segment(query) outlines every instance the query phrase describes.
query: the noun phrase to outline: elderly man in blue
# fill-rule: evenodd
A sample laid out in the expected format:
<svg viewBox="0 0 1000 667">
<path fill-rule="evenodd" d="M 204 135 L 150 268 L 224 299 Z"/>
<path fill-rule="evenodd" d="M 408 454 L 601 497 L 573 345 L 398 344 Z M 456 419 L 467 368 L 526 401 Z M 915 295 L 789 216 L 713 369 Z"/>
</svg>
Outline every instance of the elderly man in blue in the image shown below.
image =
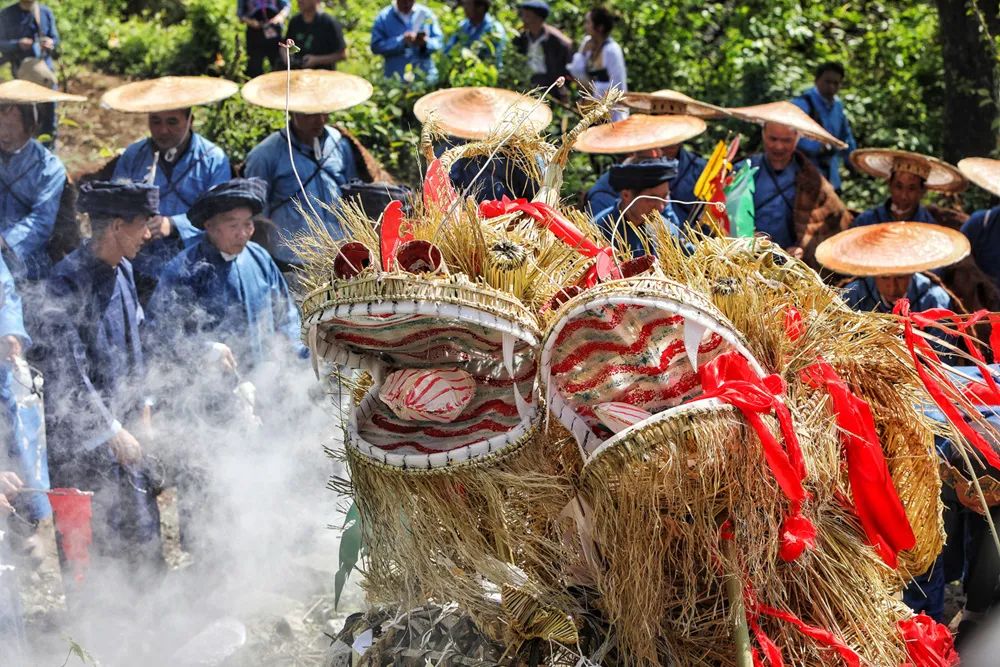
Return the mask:
<svg viewBox="0 0 1000 667">
<path fill-rule="evenodd" d="M 134 182 L 148 182 L 158 186 L 160 194 L 160 213 L 151 223 L 152 240 L 142 250 L 133 263 L 142 301 L 151 292 L 162 266 L 200 235 L 184 215 L 200 194 L 209 188 L 232 177 L 230 162 L 223 150 L 193 130 L 194 107 L 222 99 L 234 93 L 237 87 L 231 82 L 203 77 L 167 77 L 162 79 L 127 84 L 107 92 L 102 101 L 118 111 L 147 113 L 150 136 L 139 140 L 128 146 L 115 165 L 112 179 L 127 179 Z"/>
<path fill-rule="evenodd" d="M 458 30 L 449 38 L 444 51 L 448 55 L 455 47 L 471 49 L 483 63 L 493 61 L 499 69 L 502 64 L 502 57 L 506 39 L 506 32 L 502 24 L 489 13 L 491 6 L 491 0 L 461 0 L 461 5 L 466 17 L 459 25 Z"/>
<path fill-rule="evenodd" d="M 849 146 L 845 149 L 839 149 L 809 138 L 801 138 L 798 149 L 808 157 L 839 194 L 842 184 L 840 169 L 842 162 L 848 159 L 852 151 L 856 149 L 857 145 L 842 103 L 836 96 L 846 75 L 842 63 L 832 61 L 823 63 L 817 67 L 815 74 L 814 87 L 791 101 L 829 132 Z"/>
<path fill-rule="evenodd" d="M 329 123 L 329 111 L 343 109 L 363 101 L 371 94 L 371 86 L 357 77 L 337 72 L 298 70 L 291 73 L 291 94 L 287 104 L 291 112 L 290 133 L 285 129 L 274 132 L 251 150 L 247 157 L 244 169 L 245 177 L 263 179 L 268 186 L 264 213 L 271 223 L 265 246 L 283 272 L 301 266 L 301 261 L 287 241 L 295 235 L 308 230 L 308 224 L 300 208 L 309 216 L 318 219 L 336 240 L 343 236 L 336 214 L 344 185 L 362 175 L 351 140 Z M 244 86 L 242 94 L 250 103 L 274 109 L 285 109 L 285 72 L 260 76 Z"/>
<path fill-rule="evenodd" d="M 441 29 L 435 14 L 427 7 L 412 0 L 395 0 L 377 15 L 371 31 L 370 48 L 374 54 L 384 56 L 384 75 L 388 78 L 396 76 L 406 80 L 408 66 L 415 76 L 418 69 L 430 84 L 437 81 L 438 73 L 432 54 L 441 49 L 443 42 Z"/>
<path fill-rule="evenodd" d="M 944 192 L 956 192 L 966 187 L 966 181 L 957 168 L 934 158 L 916 153 L 889 149 L 859 149 L 852 154 L 851 159 L 857 169 L 871 176 L 887 180 L 889 188 L 889 200 L 858 215 L 850 225 L 854 227 L 897 221 L 905 221 L 947 224 L 943 209 L 929 209 L 921 203 L 929 189 Z"/>
<path fill-rule="evenodd" d="M 171 355 L 192 358 L 191 349 L 210 347 L 242 368 L 251 368 L 283 351 L 291 351 L 304 358 L 308 354 L 300 339 L 300 321 L 297 308 L 280 271 L 266 250 L 250 240 L 255 228 L 254 217 L 264 209 L 267 185 L 261 178 L 232 179 L 214 187 L 200 197 L 188 213 L 190 221 L 205 231 L 198 243 L 184 251 L 166 266 L 147 309 L 150 320 L 148 340 L 155 341 L 157 349 L 170 350 Z"/>
<path fill-rule="evenodd" d="M 961 231 L 970 241 L 972 255 L 978 267 L 990 277 L 996 286 L 1000 289 L 1000 205 L 995 207 L 974 212 L 962 226 Z M 967 178 L 996 197 L 1000 197 L 1000 160 L 984 158 L 968 158 L 958 162 L 958 167 Z"/>
<path fill-rule="evenodd" d="M 37 280 L 45 277 L 52 265 L 45 246 L 52 236 L 66 178 L 65 168 L 57 157 L 31 137 L 37 122 L 34 105 L 4 105 L 0 102 L 0 235 L 3 241 L 3 256 L 17 279 Z"/>
<path fill-rule="evenodd" d="M 158 214 L 158 189 L 146 184 L 91 182 L 81 185 L 78 208 L 89 215 L 93 237 L 53 267 L 40 318 L 46 324 L 35 345 L 43 347 L 41 363 L 46 379 L 46 420 L 51 481 L 55 487 L 73 487 L 93 492 L 93 554 L 129 566 L 138 587 L 148 585 L 141 573 L 161 571 L 163 562 L 156 494 L 159 490 L 147 467 L 141 432 L 133 426 L 141 421 L 146 363 L 139 336 L 143 318 L 129 261 L 150 238 L 149 219 Z"/>
<path fill-rule="evenodd" d="M 670 194 L 669 181 L 677 174 L 677 161 L 661 158 L 641 161 L 626 165 L 614 165 L 610 171 L 610 184 L 620 193 L 614 205 L 596 214 L 593 219 L 609 242 L 616 247 L 629 247 L 634 258 L 655 251 L 655 230 L 648 229 L 646 217 L 658 212 L 671 234 L 677 237 L 680 233 L 680 227 L 664 214 L 668 207 Z"/>
</svg>

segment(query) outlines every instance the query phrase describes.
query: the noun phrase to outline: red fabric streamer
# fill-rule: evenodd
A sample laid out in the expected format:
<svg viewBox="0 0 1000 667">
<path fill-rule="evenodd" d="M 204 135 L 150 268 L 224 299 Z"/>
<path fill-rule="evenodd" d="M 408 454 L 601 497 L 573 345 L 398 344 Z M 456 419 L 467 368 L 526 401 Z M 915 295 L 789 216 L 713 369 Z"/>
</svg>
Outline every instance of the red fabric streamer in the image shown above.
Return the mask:
<svg viewBox="0 0 1000 667">
<path fill-rule="evenodd" d="M 55 528 L 59 536 L 65 559 L 71 570 L 74 581 L 78 584 L 83 583 L 90 561 L 89 547 L 92 541 L 92 529 L 91 525 L 92 511 L 91 502 L 93 494 L 76 489 L 60 488 L 51 490 L 48 495 L 53 511 Z"/>
<path fill-rule="evenodd" d="M 785 311 L 784 324 L 786 335 L 790 341 L 794 342 L 798 341 L 804 333 L 804 327 L 802 318 L 800 312 L 793 306 L 789 306 Z"/>
<path fill-rule="evenodd" d="M 439 159 L 435 159 L 429 165 L 424 179 L 423 190 L 423 197 L 424 205 L 428 208 L 449 209 L 459 197 L 453 187 L 448 174 L 444 169 Z"/>
<path fill-rule="evenodd" d="M 897 622 L 897 629 L 905 643 L 909 660 L 899 667 L 951 667 L 959 664 L 959 656 L 954 646 L 953 638 L 947 627 L 935 621 L 923 613 Z"/>
<path fill-rule="evenodd" d="M 833 633 L 817 626 L 809 625 L 793 614 L 766 605 L 755 603 L 755 609 L 756 613 L 779 619 L 793 625 L 800 633 L 822 645 L 836 651 L 849 667 L 860 667 L 861 661 L 859 655 L 854 651 L 842 640 Z"/>
<path fill-rule="evenodd" d="M 1000 468 L 1000 457 L 977 431 L 968 424 L 959 411 L 945 393 L 945 387 L 955 392 L 960 393 L 951 380 L 938 372 L 933 373 L 921 363 L 917 350 L 926 357 L 939 362 L 937 354 L 926 340 L 916 335 L 913 330 L 914 321 L 910 314 L 908 300 L 904 298 L 897 301 L 894 308 L 894 314 L 900 317 L 904 326 L 904 337 L 920 380 L 938 407 L 945 415 L 949 421 L 975 448 L 991 466 Z M 925 311 L 924 317 L 929 317 Z M 988 374 L 987 368 L 984 374 Z"/>
<path fill-rule="evenodd" d="M 878 436 L 869 404 L 853 393 L 846 383 L 827 362 L 821 360 L 801 371 L 802 381 L 814 388 L 823 387 L 829 392 L 841 434 L 841 440 L 847 463 L 848 476 L 858 515 L 869 541 L 886 563 L 896 569 L 898 551 L 910 549 L 915 545 L 915 537 L 890 474 Z"/>
<path fill-rule="evenodd" d="M 395 200 L 388 203 L 382 214 L 380 226 L 380 246 L 382 269 L 387 272 L 391 270 L 391 264 L 400 246 L 405 242 L 413 240 L 412 233 L 401 234 L 401 229 L 404 221 L 402 203 L 401 201 Z"/>
<path fill-rule="evenodd" d="M 778 484 L 790 502 L 790 509 L 781 528 L 781 548 L 779 554 L 786 561 L 795 560 L 805 549 L 814 547 L 816 531 L 811 522 L 801 514 L 801 505 L 809 497 L 802 484 L 806 474 L 804 461 L 789 410 L 782 400 L 784 385 L 780 377 L 773 375 L 759 378 L 745 358 L 734 350 L 720 355 L 699 369 L 700 380 L 705 391 L 699 399 L 717 398 L 738 408 L 743 414 L 760 439 L 765 459 Z M 773 413 L 777 418 L 785 444 L 783 449 L 761 416 Z"/>
<path fill-rule="evenodd" d="M 481 217 L 488 219 L 516 212 L 525 214 L 549 230 L 559 239 L 586 257 L 595 258 L 595 264 L 584 277 L 585 287 L 592 287 L 601 281 L 611 278 L 620 278 L 621 274 L 615 263 L 612 247 L 600 247 L 588 238 L 568 219 L 553 208 L 542 202 L 531 202 L 523 198 L 512 200 L 505 195 L 502 199 L 480 202 L 479 213 Z"/>
</svg>

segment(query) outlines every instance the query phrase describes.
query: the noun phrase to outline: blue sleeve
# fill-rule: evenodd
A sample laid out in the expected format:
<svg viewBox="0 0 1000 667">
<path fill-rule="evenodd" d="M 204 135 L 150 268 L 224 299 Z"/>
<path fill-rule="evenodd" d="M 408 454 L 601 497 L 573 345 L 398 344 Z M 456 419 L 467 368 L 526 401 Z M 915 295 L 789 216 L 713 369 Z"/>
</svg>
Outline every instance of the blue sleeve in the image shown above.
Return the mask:
<svg viewBox="0 0 1000 667">
<path fill-rule="evenodd" d="M 850 153 L 857 149 L 857 143 L 853 133 L 849 119 L 847 118 L 845 110 L 841 106 L 841 113 L 843 117 L 844 126 L 846 130 L 846 136 L 842 139 L 848 144 L 847 148 L 842 150 L 841 153 L 845 159 L 850 155 Z"/>
<path fill-rule="evenodd" d="M 43 7 L 48 20 L 48 31 L 46 31 L 46 35 L 52 39 L 54 43 L 54 48 L 58 48 L 60 44 L 60 38 L 57 29 L 55 18 L 52 10 L 48 7 Z"/>
<path fill-rule="evenodd" d="M 123 179 L 135 181 L 132 174 L 134 161 L 138 152 L 138 148 L 133 148 L 137 144 L 133 144 L 125 149 L 116 162 L 112 175 L 112 180 L 118 180 Z"/>
<path fill-rule="evenodd" d="M 863 212 L 856 217 L 854 219 L 850 224 L 850 228 L 865 226 L 875 224 L 875 218 L 873 208 Z"/>
<path fill-rule="evenodd" d="M 445 45 L 443 52 L 447 55 L 454 48 L 457 43 L 459 34 L 456 32 L 449 37 Z"/>
<path fill-rule="evenodd" d="M 358 179 L 360 176 L 357 167 L 353 145 L 346 137 L 341 137 L 339 144 L 343 157 L 343 173 L 346 180 Z"/>
<path fill-rule="evenodd" d="M 211 153 L 210 158 L 211 172 L 207 189 L 210 187 L 224 183 L 232 179 L 232 172 L 230 162 L 228 156 L 223 152 L 221 148 L 216 147 Z"/>
<path fill-rule="evenodd" d="M 493 47 L 495 51 L 496 64 L 498 68 L 502 66 L 503 53 L 505 48 L 506 40 L 506 32 L 502 24 L 498 21 L 494 20 L 494 27 L 492 32 L 493 38 Z"/>
<path fill-rule="evenodd" d="M 426 52 L 435 52 L 441 50 L 443 43 L 443 34 L 436 15 L 432 12 L 428 11 L 428 20 L 420 27 L 426 30 L 427 35 L 424 50 Z"/>
<path fill-rule="evenodd" d="M 22 306 L 20 297 L 16 290 L 13 277 L 5 263 L 0 258 L 0 284 L 3 290 L 3 303 L 0 307 L 0 336 L 16 336 L 24 341 L 25 346 L 29 346 L 32 342 L 24 327 Z"/>
<path fill-rule="evenodd" d="M 271 259 L 271 271 L 273 284 L 272 288 L 275 292 L 274 307 L 274 316 L 277 327 L 288 339 L 297 356 L 304 359 L 309 357 L 309 351 L 301 339 L 301 323 L 299 311 L 294 300 L 291 296 L 284 278 Z"/>
<path fill-rule="evenodd" d="M 405 50 L 403 34 L 392 35 L 389 29 L 388 22 L 389 14 L 381 14 L 376 18 L 371 31 L 370 47 L 373 53 L 377 55 L 397 55 L 402 54 Z"/>
<path fill-rule="evenodd" d="M 11 5 L 0 11 L 0 52 L 6 55 L 13 54 L 18 48 L 18 42 L 19 38 L 16 30 L 17 24 L 10 16 L 15 9 L 16 11 L 16 5 Z"/>
<path fill-rule="evenodd" d="M 55 226 L 55 221 L 66 179 L 65 171 L 58 160 L 52 159 L 45 167 L 39 180 L 35 185 L 35 195 L 30 212 L 21 219 L 13 221 L 3 235 L 5 241 L 14 251 L 20 259 L 25 260 L 44 248 L 51 237 Z"/>
<path fill-rule="evenodd" d="M 970 244 L 974 250 L 980 238 L 981 233 L 983 229 L 982 221 L 984 216 L 978 211 L 972 214 L 969 218 L 962 226 L 960 230 L 969 240 Z"/>
<path fill-rule="evenodd" d="M 180 214 L 171 217 L 171 222 L 175 227 L 185 248 L 189 247 L 202 236 L 204 232 L 193 225 L 189 220 L 186 214 Z"/>
</svg>

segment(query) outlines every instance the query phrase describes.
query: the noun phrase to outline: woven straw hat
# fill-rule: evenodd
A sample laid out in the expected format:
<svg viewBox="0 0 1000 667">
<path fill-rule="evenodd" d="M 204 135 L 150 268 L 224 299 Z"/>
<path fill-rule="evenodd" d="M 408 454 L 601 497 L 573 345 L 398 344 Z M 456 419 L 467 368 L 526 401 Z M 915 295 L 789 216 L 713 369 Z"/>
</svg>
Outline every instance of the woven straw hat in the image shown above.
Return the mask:
<svg viewBox="0 0 1000 667">
<path fill-rule="evenodd" d="M 484 139 L 505 120 L 519 120 L 524 114 L 529 116 L 524 125 L 540 133 L 551 123 L 552 113 L 548 106 L 529 96 L 503 89 L 484 87 L 460 87 L 435 91 L 420 98 L 414 106 L 414 114 L 424 124 L 432 117 L 441 129 L 452 136 L 464 139 L 477 140 Z"/>
<path fill-rule="evenodd" d="M 373 86 L 366 80 L 357 76 L 336 71 L 303 69 L 289 72 L 283 71 L 272 72 L 254 78 L 242 87 L 241 94 L 249 103 L 271 109 L 282 110 L 286 109 L 286 92 L 288 92 L 288 109 L 292 112 L 310 114 L 335 112 L 355 106 L 369 99 L 373 93 Z"/>
<path fill-rule="evenodd" d="M 728 109 L 729 114 L 743 120 L 763 125 L 769 122 L 784 125 L 795 129 L 803 136 L 841 149 L 847 148 L 847 144 L 832 135 L 794 104 L 784 101 L 766 104 Z"/>
<path fill-rule="evenodd" d="M 83 102 L 88 100 L 85 96 L 63 93 L 25 80 L 15 79 L 0 84 L 0 104 L 31 104 L 57 102 Z"/>
<path fill-rule="evenodd" d="M 892 173 L 897 171 L 915 174 L 923 179 L 928 189 L 943 192 L 959 192 L 967 187 L 967 180 L 956 167 L 935 158 L 917 153 L 891 149 L 860 149 L 852 152 L 850 159 L 858 169 L 871 176 L 888 179 Z"/>
<path fill-rule="evenodd" d="M 1000 160 L 985 158 L 976 157 L 972 158 L 966 158 L 958 162 L 958 168 L 965 177 L 980 187 L 995 195 L 1000 197 Z"/>
<path fill-rule="evenodd" d="M 155 79 L 135 82 L 116 87 L 104 93 L 100 100 L 101 106 L 118 111 L 132 113 L 151 113 L 191 108 L 195 106 L 210 104 L 228 98 L 237 92 L 239 85 L 226 79 L 197 76 L 168 76 Z"/>
<path fill-rule="evenodd" d="M 827 268 L 838 273 L 860 277 L 899 275 L 911 274 L 951 265 L 966 257 L 970 252 L 969 240 L 960 232 L 938 225 L 916 222 L 891 222 L 854 228 L 841 232 L 821 243 L 816 250 L 816 260 Z"/>
<path fill-rule="evenodd" d="M 608 154 L 625 154 L 643 150 L 679 144 L 703 133 L 706 129 L 706 122 L 700 118 L 688 115 L 667 115 L 653 116 L 641 114 L 634 114 L 623 120 L 590 127 L 581 134 L 574 145 L 574 149 L 585 153 Z"/>
<path fill-rule="evenodd" d="M 721 107 L 696 100 L 678 91 L 667 89 L 663 89 L 650 93 L 628 93 L 625 97 L 625 104 L 636 111 L 652 115 L 685 115 L 703 118 L 721 118 L 728 115 L 728 111 Z"/>
</svg>

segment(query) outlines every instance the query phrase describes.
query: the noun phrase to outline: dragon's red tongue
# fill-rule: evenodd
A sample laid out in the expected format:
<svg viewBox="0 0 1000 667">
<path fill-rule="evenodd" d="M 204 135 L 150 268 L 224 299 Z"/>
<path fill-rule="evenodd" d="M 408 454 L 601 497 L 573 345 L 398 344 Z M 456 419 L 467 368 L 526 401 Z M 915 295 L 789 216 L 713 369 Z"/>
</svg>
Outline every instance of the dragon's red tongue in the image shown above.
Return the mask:
<svg viewBox="0 0 1000 667">
<path fill-rule="evenodd" d="M 475 381 L 469 373 L 458 369 L 407 369 L 394 372 L 389 375 L 378 393 L 380 398 L 400 419 L 448 423 L 454 421 L 468 405 L 475 395 Z"/>
</svg>

